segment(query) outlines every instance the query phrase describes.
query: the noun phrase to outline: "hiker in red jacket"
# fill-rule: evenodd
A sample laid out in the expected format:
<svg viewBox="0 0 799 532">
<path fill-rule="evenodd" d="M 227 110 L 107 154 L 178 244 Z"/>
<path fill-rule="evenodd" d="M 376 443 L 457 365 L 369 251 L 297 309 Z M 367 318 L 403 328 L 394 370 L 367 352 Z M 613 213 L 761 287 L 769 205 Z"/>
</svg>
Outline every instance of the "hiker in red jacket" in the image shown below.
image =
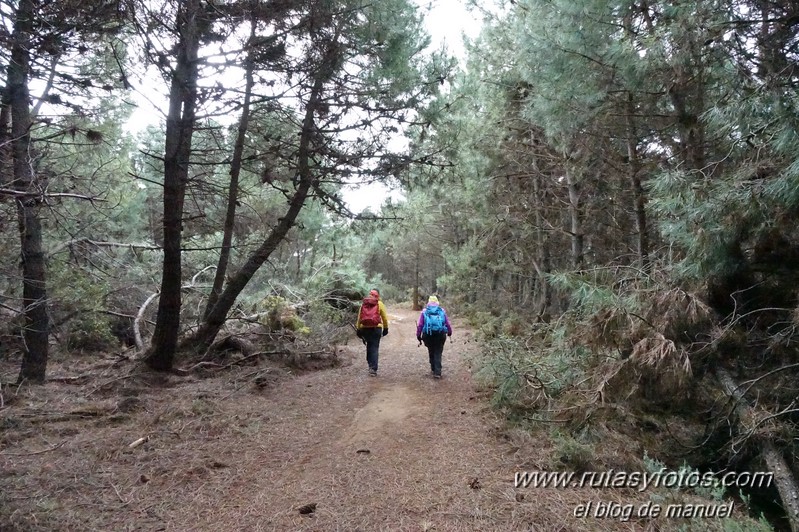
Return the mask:
<svg viewBox="0 0 799 532">
<path fill-rule="evenodd" d="M 358 313 L 358 317 L 355 328 L 357 336 L 365 342 L 366 346 L 366 355 L 370 376 L 377 376 L 378 367 L 379 347 L 380 341 L 382 337 L 388 335 L 388 320 L 386 310 L 383 303 L 380 299 L 380 295 L 378 289 L 372 289 L 368 297 L 364 298 Z"/>
<path fill-rule="evenodd" d="M 444 346 L 447 337 L 451 338 L 452 332 L 452 328 L 448 317 L 444 309 L 440 305 L 436 295 L 430 296 L 427 304 L 420 314 L 417 324 L 416 336 L 420 346 L 423 342 L 428 349 L 431 372 L 435 379 L 440 379 L 442 370 L 442 358 Z"/>
</svg>

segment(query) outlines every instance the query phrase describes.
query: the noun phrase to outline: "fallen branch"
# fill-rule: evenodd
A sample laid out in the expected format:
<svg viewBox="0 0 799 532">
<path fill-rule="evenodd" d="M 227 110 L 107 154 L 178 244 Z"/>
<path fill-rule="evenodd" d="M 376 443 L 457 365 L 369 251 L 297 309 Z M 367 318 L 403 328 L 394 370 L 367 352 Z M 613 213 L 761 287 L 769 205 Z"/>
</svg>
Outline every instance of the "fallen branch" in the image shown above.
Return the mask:
<svg viewBox="0 0 799 532">
<path fill-rule="evenodd" d="M 66 384 L 72 384 L 79 385 L 84 384 L 93 376 L 89 374 L 82 374 L 84 375 L 72 376 L 68 376 L 58 377 L 60 376 L 49 377 L 45 380 L 48 382 L 54 382 Z"/>
<path fill-rule="evenodd" d="M 192 278 L 191 282 L 187 285 L 182 286 L 183 289 L 193 288 L 197 285 L 197 281 L 201 274 L 211 269 L 216 269 L 216 266 L 212 265 L 209 265 L 197 272 Z"/>
<path fill-rule="evenodd" d="M 141 335 L 140 324 L 147 308 L 150 304 L 161 292 L 155 292 L 147 298 L 138 311 L 133 323 L 134 339 L 138 353 L 140 354 L 145 351 Z"/>
<path fill-rule="evenodd" d="M 0 456 L 31 456 L 43 454 L 57 449 L 64 445 L 67 441 L 62 441 L 54 446 L 40 451 L 25 453 L 0 453 Z"/>
<path fill-rule="evenodd" d="M 776 448 L 770 439 L 760 439 L 761 455 L 770 471 L 774 476 L 778 492 L 782 501 L 785 512 L 793 532 L 799 532 L 799 491 L 792 473 L 780 451 Z M 725 392 L 734 402 L 735 413 L 742 419 L 753 419 L 751 408 L 747 403 L 739 387 L 724 368 L 716 368 L 716 376 L 723 387 Z"/>
<path fill-rule="evenodd" d="M 0 308 L 8 310 L 12 312 L 14 316 L 17 316 L 21 314 L 21 312 L 19 309 L 0 303 Z"/>
<path fill-rule="evenodd" d="M 18 414 L 19 418 L 29 419 L 31 424 L 44 423 L 58 423 L 72 421 L 78 419 L 89 419 L 109 415 L 112 413 L 106 410 L 86 409 L 73 410 L 75 411 L 61 412 L 43 411 L 23 412 Z"/>
<path fill-rule="evenodd" d="M 101 384 L 85 395 L 86 399 L 92 395 L 106 386 L 117 382 L 123 380 L 130 378 L 134 376 L 134 374 L 131 374 L 113 379 Z"/>
<path fill-rule="evenodd" d="M 110 483 L 111 487 L 112 487 L 121 503 L 123 503 L 123 506 L 127 505 L 131 501 L 125 501 L 118 489 L 113 483 Z"/>
<path fill-rule="evenodd" d="M 148 441 L 149 441 L 149 436 L 150 435 L 139 438 L 128 445 L 129 446 L 127 447 L 132 449 L 137 447 Z"/>
<path fill-rule="evenodd" d="M 218 363 L 207 361 L 202 361 L 184 369 L 176 370 L 182 374 L 190 373 L 193 370 L 199 368 L 210 368 L 217 369 L 221 371 L 229 368 L 233 366 L 240 365 L 254 358 L 271 355 L 284 354 L 289 354 L 289 351 L 283 350 L 277 351 L 259 351 L 248 355 L 224 365 Z"/>
<path fill-rule="evenodd" d="M 267 373 L 271 370 L 268 368 L 256 371 L 249 373 L 242 378 L 246 379 L 248 377 L 255 375 L 255 377 L 251 380 L 255 380 L 263 374 Z M 231 397 L 245 386 L 251 382 L 248 380 L 242 384 L 234 389 L 231 393 L 221 398 L 222 402 L 223 401 Z"/>
<path fill-rule="evenodd" d="M 161 251 L 162 247 L 156 245 L 146 244 L 141 244 L 118 242 L 96 241 L 89 238 L 78 238 L 60 244 L 50 251 L 48 256 L 52 256 L 67 248 L 71 248 L 77 245 L 85 245 L 95 247 L 104 247 L 127 248 L 133 250 L 139 249 L 144 250 Z"/>
<path fill-rule="evenodd" d="M 213 362 L 207 361 L 201 361 L 187 368 L 176 368 L 175 370 L 178 374 L 182 375 L 186 375 L 190 373 L 194 370 L 200 368 L 208 368 L 221 369 L 227 366 Z"/>
</svg>

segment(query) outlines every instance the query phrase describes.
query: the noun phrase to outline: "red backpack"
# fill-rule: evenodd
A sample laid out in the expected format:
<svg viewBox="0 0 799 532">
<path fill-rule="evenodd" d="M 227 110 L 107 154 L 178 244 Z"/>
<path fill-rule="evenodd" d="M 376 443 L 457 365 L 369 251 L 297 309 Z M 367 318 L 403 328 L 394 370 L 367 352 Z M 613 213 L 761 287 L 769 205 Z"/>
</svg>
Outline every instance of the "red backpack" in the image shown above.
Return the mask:
<svg viewBox="0 0 799 532">
<path fill-rule="evenodd" d="M 359 319 L 360 326 L 370 328 L 376 327 L 381 324 L 381 318 L 379 308 L 378 299 L 373 297 L 368 297 L 363 299 Z"/>
</svg>

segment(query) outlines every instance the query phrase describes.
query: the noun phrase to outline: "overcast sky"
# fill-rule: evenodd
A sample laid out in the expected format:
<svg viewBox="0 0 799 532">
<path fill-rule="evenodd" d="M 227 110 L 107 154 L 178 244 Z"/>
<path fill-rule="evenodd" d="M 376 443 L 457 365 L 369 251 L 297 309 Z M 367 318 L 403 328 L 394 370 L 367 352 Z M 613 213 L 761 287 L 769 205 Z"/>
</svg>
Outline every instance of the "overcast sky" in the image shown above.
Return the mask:
<svg viewBox="0 0 799 532">
<path fill-rule="evenodd" d="M 481 21 L 478 15 L 471 14 L 467 9 L 465 0 L 415 0 L 424 10 L 427 6 L 431 6 L 430 13 L 425 16 L 424 22 L 432 38 L 434 47 L 444 43 L 453 54 L 462 58 L 464 53 L 461 37 L 463 32 L 469 37 L 476 37 L 481 27 Z"/>
</svg>

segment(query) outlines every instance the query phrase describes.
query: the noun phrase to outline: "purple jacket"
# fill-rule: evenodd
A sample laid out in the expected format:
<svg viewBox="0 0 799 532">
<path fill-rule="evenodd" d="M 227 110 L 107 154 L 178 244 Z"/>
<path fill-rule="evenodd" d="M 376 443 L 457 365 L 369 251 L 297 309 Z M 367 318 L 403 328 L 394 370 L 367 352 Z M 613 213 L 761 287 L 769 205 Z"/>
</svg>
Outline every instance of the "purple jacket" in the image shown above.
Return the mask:
<svg viewBox="0 0 799 532">
<path fill-rule="evenodd" d="M 417 324 L 416 336 L 421 337 L 425 321 L 424 310 L 421 311 Z M 447 314 L 444 308 L 442 307 L 442 311 L 444 311 L 445 317 L 445 325 L 447 329 L 447 334 L 450 335 L 452 334 L 452 328 Z M 438 306 L 438 303 L 428 303 L 427 306 Z"/>
</svg>

